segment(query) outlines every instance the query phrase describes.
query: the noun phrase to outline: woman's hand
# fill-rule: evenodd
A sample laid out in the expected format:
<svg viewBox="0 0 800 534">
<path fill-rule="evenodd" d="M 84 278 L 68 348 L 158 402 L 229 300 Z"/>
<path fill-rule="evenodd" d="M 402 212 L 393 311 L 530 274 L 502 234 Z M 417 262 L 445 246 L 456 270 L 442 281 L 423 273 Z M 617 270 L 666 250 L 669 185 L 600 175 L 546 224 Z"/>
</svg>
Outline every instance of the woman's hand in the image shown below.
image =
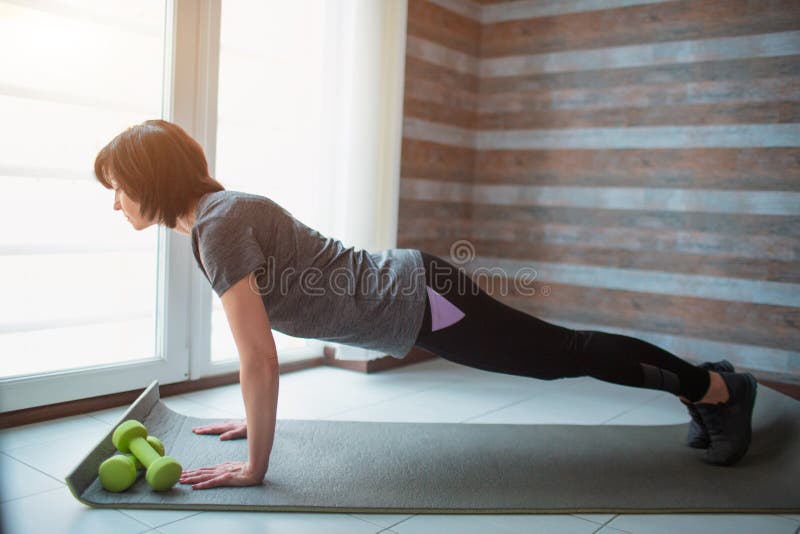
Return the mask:
<svg viewBox="0 0 800 534">
<path fill-rule="evenodd" d="M 229 421 L 217 422 L 206 425 L 193 428 L 192 431 L 197 434 L 220 434 L 220 440 L 227 440 L 247 437 L 247 430 L 246 423 L 242 421 L 234 421 Z"/>
<path fill-rule="evenodd" d="M 184 484 L 192 484 L 192 489 L 206 489 L 221 486 L 250 486 L 263 484 L 264 473 L 253 473 L 246 462 L 238 462 L 230 461 L 215 466 L 205 467 L 184 471 L 179 479 L 179 483 Z"/>
</svg>

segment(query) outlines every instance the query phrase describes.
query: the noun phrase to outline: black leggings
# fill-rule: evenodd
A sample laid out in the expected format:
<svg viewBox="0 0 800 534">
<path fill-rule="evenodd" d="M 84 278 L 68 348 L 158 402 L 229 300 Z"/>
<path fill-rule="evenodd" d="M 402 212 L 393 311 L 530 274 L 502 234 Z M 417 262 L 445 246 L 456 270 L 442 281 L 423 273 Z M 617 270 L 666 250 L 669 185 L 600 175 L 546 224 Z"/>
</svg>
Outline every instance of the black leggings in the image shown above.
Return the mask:
<svg viewBox="0 0 800 534">
<path fill-rule="evenodd" d="M 483 291 L 465 272 L 439 257 L 421 251 L 425 265 L 426 283 L 463 312 L 465 316 L 454 324 L 432 333 L 430 303 L 426 304 L 425 317 L 415 345 L 451 361 L 488 371 L 550 380 L 569 377 L 589 376 L 605 381 L 634 387 L 665 390 L 694 402 L 702 398 L 709 388 L 710 378 L 708 371 L 643 340 L 629 336 L 590 330 L 575 330 L 549 323 L 504 304 Z"/>
</svg>

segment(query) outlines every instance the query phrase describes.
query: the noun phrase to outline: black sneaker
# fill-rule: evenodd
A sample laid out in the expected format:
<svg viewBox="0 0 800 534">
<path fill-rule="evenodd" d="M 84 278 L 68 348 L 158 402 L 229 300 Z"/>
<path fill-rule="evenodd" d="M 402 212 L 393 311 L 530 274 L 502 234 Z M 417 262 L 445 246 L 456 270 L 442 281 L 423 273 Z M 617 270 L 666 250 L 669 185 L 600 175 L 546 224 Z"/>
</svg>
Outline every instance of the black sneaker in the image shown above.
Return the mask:
<svg viewBox="0 0 800 534">
<path fill-rule="evenodd" d="M 749 447 L 751 439 L 751 419 L 756 397 L 757 382 L 754 376 L 749 373 L 723 372 L 719 373 L 725 382 L 729 392 L 729 400 L 724 403 L 715 404 L 707 403 L 696 403 L 694 406 L 700 414 L 703 422 L 708 431 L 710 444 L 704 456 L 704 461 L 710 464 L 719 465 L 732 465 L 739 461 L 745 454 Z"/>
<path fill-rule="evenodd" d="M 686 444 L 690 447 L 703 449 L 709 447 L 709 436 L 701 417 L 695 408 L 693 403 L 687 403 L 681 400 L 686 405 L 692 420 L 691 420 L 686 440 Z M 736 372 L 733 366 L 728 360 L 722 360 L 717 362 L 705 362 L 699 365 L 699 367 L 717 372 L 723 371 Z"/>
</svg>

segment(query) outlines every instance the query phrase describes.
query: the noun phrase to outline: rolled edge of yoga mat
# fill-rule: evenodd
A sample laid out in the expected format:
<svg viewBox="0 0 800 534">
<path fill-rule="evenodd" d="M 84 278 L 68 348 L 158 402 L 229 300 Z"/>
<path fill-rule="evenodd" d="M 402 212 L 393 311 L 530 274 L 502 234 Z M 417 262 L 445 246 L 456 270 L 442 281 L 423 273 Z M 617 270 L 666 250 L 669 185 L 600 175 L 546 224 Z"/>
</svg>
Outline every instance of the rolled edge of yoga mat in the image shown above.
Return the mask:
<svg viewBox="0 0 800 534">
<path fill-rule="evenodd" d="M 97 476 L 98 470 L 101 463 L 117 451 L 112 441 L 112 436 L 117 426 L 126 420 L 131 419 L 142 421 L 150 412 L 160 398 L 158 381 L 154 380 L 140 395 L 121 416 L 118 422 L 114 424 L 106 435 L 98 442 L 97 446 L 93 448 L 91 453 L 80 462 L 65 479 L 67 486 L 74 497 L 87 506 L 98 508 L 116 508 L 116 506 L 108 506 L 88 501 L 82 498 L 83 494 Z"/>
</svg>

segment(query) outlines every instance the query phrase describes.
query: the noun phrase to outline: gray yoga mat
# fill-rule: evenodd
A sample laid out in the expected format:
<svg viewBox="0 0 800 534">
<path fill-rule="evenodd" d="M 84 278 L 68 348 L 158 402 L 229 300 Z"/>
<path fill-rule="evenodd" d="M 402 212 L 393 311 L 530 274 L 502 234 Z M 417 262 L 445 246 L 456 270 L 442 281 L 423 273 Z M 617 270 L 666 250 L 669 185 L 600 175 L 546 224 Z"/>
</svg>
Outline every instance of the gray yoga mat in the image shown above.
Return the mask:
<svg viewBox="0 0 800 534">
<path fill-rule="evenodd" d="M 110 432 L 65 480 L 74 496 L 89 507 L 114 508 L 377 513 L 621 513 L 708 512 L 800 513 L 800 402 L 760 384 L 754 413 L 752 445 L 746 457 L 734 467 L 711 466 L 701 461 L 702 452 L 683 445 L 689 423 L 668 426 L 397 423 L 279 419 L 269 469 L 263 486 L 198 490 L 179 484 L 167 492 L 153 492 L 142 476 L 126 493 L 105 492 L 96 477 L 99 464 L 114 452 Z M 247 458 L 247 440 L 220 441 L 216 435 L 195 435 L 190 428 L 215 420 L 189 417 L 171 411 L 159 399 L 158 382 L 153 382 L 119 420 L 137 419 L 164 442 L 167 452 L 187 469 Z"/>
</svg>

